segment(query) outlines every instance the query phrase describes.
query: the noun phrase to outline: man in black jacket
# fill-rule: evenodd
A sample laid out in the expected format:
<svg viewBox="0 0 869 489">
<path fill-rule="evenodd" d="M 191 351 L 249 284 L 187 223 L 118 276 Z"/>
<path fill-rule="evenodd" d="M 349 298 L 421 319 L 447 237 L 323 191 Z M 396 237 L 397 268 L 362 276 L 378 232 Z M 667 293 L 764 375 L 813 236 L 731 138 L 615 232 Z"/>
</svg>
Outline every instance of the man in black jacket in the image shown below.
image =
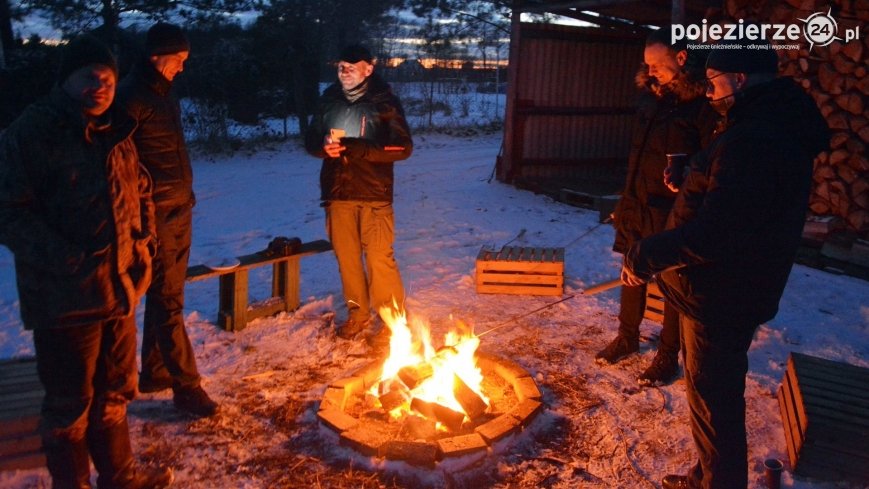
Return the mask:
<svg viewBox="0 0 869 489">
<path fill-rule="evenodd" d="M 178 26 L 158 22 L 148 30 L 146 41 L 146 52 L 119 87 L 118 103 L 139 123 L 133 137 L 142 162 L 153 178 L 158 246 L 154 262 L 153 281 L 146 296 L 142 346 L 141 350 L 142 366 L 139 382 L 139 392 L 148 393 L 173 388 L 175 407 L 197 416 L 212 416 L 217 410 L 217 405 L 203 389 L 192 346 L 186 331 L 183 317 L 184 287 L 191 243 L 192 211 L 195 201 L 192 186 L 192 170 L 184 139 L 178 102 L 170 92 L 175 76 L 182 71 L 190 50 L 187 38 Z"/>
<path fill-rule="evenodd" d="M 773 49 L 746 49 L 747 43 L 770 45 L 762 41 L 727 41 L 711 51 L 706 65 L 707 95 L 713 107 L 726 117 L 726 123 L 713 141 L 691 161 L 691 170 L 680 191 L 667 230 L 635 243 L 626 254 L 622 278 L 627 285 L 641 285 L 656 275 L 664 295 L 680 312 L 691 429 L 699 459 L 687 476 L 668 475 L 663 482 L 663 488 L 739 489 L 747 487 L 747 452 L 744 391 L 748 362 L 747 353 L 757 325 L 774 318 L 801 238 L 812 180 L 813 158 L 829 144 L 828 127 L 812 99 L 790 78 L 776 78 L 777 56 Z"/>
<path fill-rule="evenodd" d="M 638 112 L 638 120 L 632 142 L 626 183 L 614 213 L 615 240 L 614 251 L 624 254 L 634 242 L 663 230 L 676 196 L 677 186 L 669 187 L 663 179 L 669 153 L 693 154 L 709 141 L 717 118 L 704 98 L 705 87 L 702 65 L 690 64 L 685 42 L 671 46 L 670 29 L 662 28 L 649 34 L 644 51 L 644 67 L 637 75 L 637 84 L 644 93 Z M 645 284 L 621 287 L 618 335 L 595 356 L 599 364 L 612 364 L 639 350 L 640 325 L 644 315 L 647 289 Z M 657 352 L 651 364 L 637 378 L 641 385 L 669 384 L 678 374 L 679 333 L 678 314 L 669 303 L 665 303 L 662 328 Z"/>
<path fill-rule="evenodd" d="M 413 144 L 401 104 L 388 85 L 374 71 L 373 57 L 365 46 L 353 45 L 342 50 L 338 66 L 338 81 L 325 90 L 306 136 L 306 149 L 312 155 L 323 158 L 320 176 L 321 196 L 326 212 L 326 226 L 338 263 L 348 314 L 347 320 L 337 328 L 339 336 L 350 339 L 369 325 L 371 310 L 379 311 L 383 308 L 403 309 L 404 290 L 393 250 L 394 231 L 393 202 L 393 163 L 407 158 L 412 154 Z"/>
<path fill-rule="evenodd" d="M 45 389 L 40 427 L 47 466 L 55 489 L 90 488 L 90 455 L 99 474 L 97 482 L 101 489 L 139 489 L 167 487 L 174 477 L 167 468 L 146 469 L 135 462 L 130 444 L 126 405 L 135 396 L 136 370 L 136 337 L 135 308 L 150 282 L 151 262 L 155 238 L 150 178 L 138 159 L 131 136 L 135 123 L 121 111 L 112 110 L 117 72 L 113 54 L 93 36 L 83 36 L 71 41 L 64 49 L 58 80 L 48 97 L 31 105 L 5 132 L 0 140 L 0 244 L 6 245 L 14 255 L 21 316 L 25 329 L 32 330 L 39 378 Z"/>
</svg>

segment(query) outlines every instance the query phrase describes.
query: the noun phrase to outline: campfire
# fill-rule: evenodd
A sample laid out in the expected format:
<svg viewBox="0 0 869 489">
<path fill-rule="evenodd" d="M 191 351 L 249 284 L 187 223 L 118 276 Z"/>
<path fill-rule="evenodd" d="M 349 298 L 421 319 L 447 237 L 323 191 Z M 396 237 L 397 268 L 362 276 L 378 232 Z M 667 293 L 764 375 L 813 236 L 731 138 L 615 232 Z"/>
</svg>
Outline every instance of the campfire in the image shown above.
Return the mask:
<svg viewBox="0 0 869 489">
<path fill-rule="evenodd" d="M 542 408 L 540 392 L 531 376 L 515 363 L 479 352 L 480 340 L 466 324 L 460 321 L 444 337 L 441 345 L 434 346 L 428 325 L 422 319 L 412 318 L 410 322 L 405 315 L 391 311 L 380 311 L 390 332 L 388 357 L 362 368 L 351 377 L 333 382 L 325 391 L 318 415 L 323 424 L 340 434 L 341 443 L 365 455 L 405 461 L 414 465 L 433 466 L 441 459 L 475 453 L 486 454 L 494 443 L 522 430 Z"/>
</svg>

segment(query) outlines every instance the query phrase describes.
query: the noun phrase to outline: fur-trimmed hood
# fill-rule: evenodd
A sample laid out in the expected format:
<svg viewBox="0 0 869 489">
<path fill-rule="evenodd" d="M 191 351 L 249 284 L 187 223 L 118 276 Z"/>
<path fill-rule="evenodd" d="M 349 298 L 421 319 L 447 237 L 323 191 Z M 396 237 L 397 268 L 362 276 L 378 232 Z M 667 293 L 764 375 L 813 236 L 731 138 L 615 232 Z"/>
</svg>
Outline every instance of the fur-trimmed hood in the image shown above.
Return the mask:
<svg viewBox="0 0 869 489">
<path fill-rule="evenodd" d="M 706 88 L 704 79 L 700 76 L 684 70 L 680 71 L 670 82 L 665 85 L 659 85 L 656 79 L 648 75 L 647 69 L 645 65 L 641 65 L 635 77 L 635 82 L 638 88 L 651 93 L 657 98 L 662 98 L 670 94 L 674 96 L 681 102 L 692 100 L 700 96 L 704 96 Z"/>
</svg>

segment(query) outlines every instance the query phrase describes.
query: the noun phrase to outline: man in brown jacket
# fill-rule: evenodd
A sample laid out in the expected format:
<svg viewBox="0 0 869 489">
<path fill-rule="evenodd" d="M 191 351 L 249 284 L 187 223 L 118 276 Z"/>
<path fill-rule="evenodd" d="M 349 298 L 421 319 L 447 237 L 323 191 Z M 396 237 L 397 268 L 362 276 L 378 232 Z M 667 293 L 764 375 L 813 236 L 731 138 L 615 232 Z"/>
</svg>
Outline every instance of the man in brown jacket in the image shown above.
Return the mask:
<svg viewBox="0 0 869 489">
<path fill-rule="evenodd" d="M 46 98 L 28 107 L 0 138 L 0 242 L 14 254 L 21 315 L 25 328 L 33 331 L 39 377 L 45 389 L 40 430 L 48 468 L 55 488 L 90 488 L 89 454 L 99 474 L 97 482 L 100 488 L 142 489 L 167 487 L 173 480 L 170 468 L 144 468 L 135 463 L 130 443 L 125 407 L 136 392 L 136 339 L 135 308 L 150 283 L 154 233 L 150 178 L 140 163 L 130 136 L 135 124 L 127 117 L 110 109 L 114 98 L 117 70 L 112 53 L 94 37 L 84 36 L 71 41 L 65 49 L 56 86 Z"/>
</svg>

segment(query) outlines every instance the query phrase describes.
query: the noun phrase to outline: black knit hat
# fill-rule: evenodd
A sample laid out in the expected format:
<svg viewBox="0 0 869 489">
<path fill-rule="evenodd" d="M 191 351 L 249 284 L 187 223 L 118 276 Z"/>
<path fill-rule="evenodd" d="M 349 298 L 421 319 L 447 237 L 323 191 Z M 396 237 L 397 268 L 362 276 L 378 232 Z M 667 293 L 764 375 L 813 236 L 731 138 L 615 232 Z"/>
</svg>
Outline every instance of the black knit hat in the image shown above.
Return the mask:
<svg viewBox="0 0 869 489">
<path fill-rule="evenodd" d="M 723 72 L 734 73 L 759 73 L 776 74 L 778 69 L 778 56 L 768 41 L 760 39 L 758 40 L 730 40 L 722 41 L 712 46 L 707 59 L 706 67 Z"/>
<path fill-rule="evenodd" d="M 146 50 L 149 55 L 157 55 L 172 54 L 184 51 L 190 51 L 190 47 L 188 39 L 180 27 L 167 23 L 157 23 L 148 30 L 146 40 Z"/>
<path fill-rule="evenodd" d="M 339 60 L 351 63 L 356 63 L 362 61 L 372 64 L 373 62 L 373 57 L 370 51 L 364 46 L 360 44 L 355 44 L 343 48 L 339 56 Z"/>
<path fill-rule="evenodd" d="M 97 38 L 89 34 L 85 34 L 71 40 L 66 46 L 63 51 L 57 77 L 58 83 L 63 83 L 72 73 L 81 68 L 94 64 L 99 64 L 111 68 L 117 77 L 118 71 L 116 61 L 113 55 L 107 46 Z"/>
</svg>

